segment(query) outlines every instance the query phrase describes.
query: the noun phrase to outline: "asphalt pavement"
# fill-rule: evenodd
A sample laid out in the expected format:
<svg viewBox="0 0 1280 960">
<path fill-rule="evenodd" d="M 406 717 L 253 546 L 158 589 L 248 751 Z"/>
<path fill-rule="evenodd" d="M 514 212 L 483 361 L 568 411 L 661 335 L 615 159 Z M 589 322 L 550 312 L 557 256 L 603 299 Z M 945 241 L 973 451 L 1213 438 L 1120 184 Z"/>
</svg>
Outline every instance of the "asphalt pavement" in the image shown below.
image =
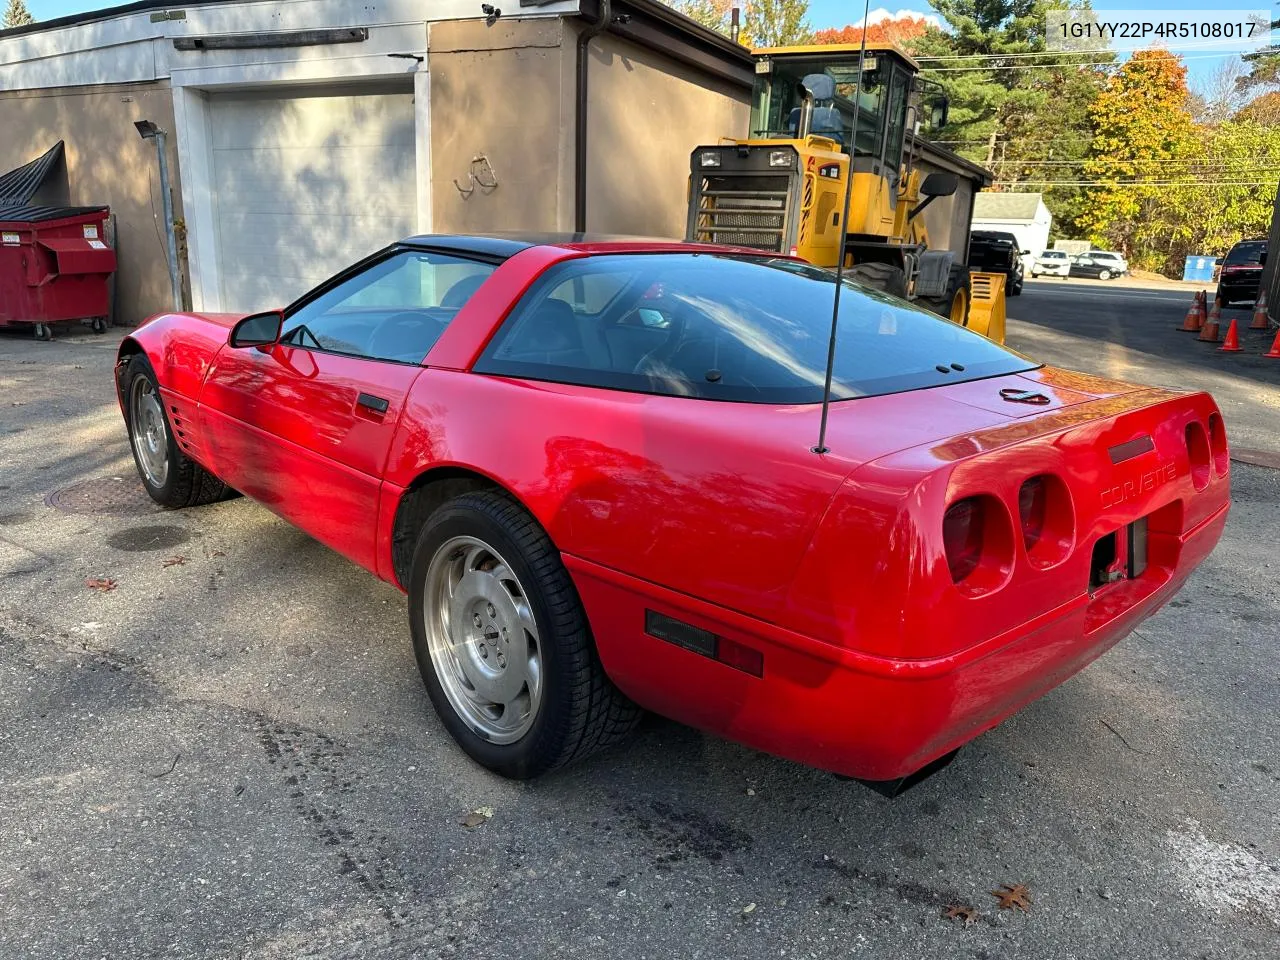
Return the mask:
<svg viewBox="0 0 1280 960">
<path fill-rule="evenodd" d="M 412 957 L 839 958 L 1275 958 L 1280 952 L 1280 603 L 1277 598 L 1280 472 L 1235 464 L 1233 513 L 1223 542 L 1175 601 L 1090 668 L 964 749 L 950 768 L 892 802 L 860 786 L 651 717 L 627 747 L 528 785 L 504 781 L 476 767 L 455 748 L 432 713 L 409 650 L 404 597 L 245 499 L 173 513 L 152 507 L 136 481 L 109 378 L 117 334 L 73 332 L 48 345 L 0 334 L 0 958 L 408 958 Z M 1211 384 L 1240 443 L 1275 446 L 1259 396 L 1275 397 L 1274 373 L 1195 350 L 1168 327 L 1181 308 L 1147 296 L 1030 282 L 1012 306 L 1011 343 L 1077 368 L 1182 385 Z M 1000 910 L 991 892 L 1006 883 L 1029 887 L 1030 911 Z M 973 923 L 943 917 L 949 906 L 973 906 Z"/>
<path fill-rule="evenodd" d="M 1209 390 L 1221 406 L 1232 446 L 1280 455 L 1280 360 L 1263 358 L 1275 338 L 1276 330 L 1250 331 L 1251 306 L 1223 309 L 1220 333 L 1225 337 L 1230 320 L 1236 319 L 1241 352 L 1220 351 L 1221 343 L 1198 342 L 1197 335 L 1180 331 L 1197 285 L 1169 282 L 1146 282 L 1127 277 L 1110 281 L 1050 278 L 1027 279 L 1021 296 L 1008 298 L 1008 345 L 1040 361 L 1119 379 L 1183 389 Z M 1212 304 L 1214 287 L 1206 288 Z"/>
</svg>

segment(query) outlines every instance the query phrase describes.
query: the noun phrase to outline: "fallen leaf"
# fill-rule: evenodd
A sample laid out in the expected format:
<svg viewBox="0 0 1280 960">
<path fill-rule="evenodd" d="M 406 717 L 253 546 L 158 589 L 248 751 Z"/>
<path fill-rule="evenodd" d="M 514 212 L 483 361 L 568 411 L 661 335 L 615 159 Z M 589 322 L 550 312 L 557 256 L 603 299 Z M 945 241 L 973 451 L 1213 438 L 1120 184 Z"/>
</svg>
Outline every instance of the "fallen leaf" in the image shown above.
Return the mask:
<svg viewBox="0 0 1280 960">
<path fill-rule="evenodd" d="M 209 553 L 210 558 L 225 557 L 225 552 L 218 550 L 214 550 Z"/>
<path fill-rule="evenodd" d="M 1016 884 L 1012 885 L 1005 883 L 1000 885 L 999 889 L 989 892 L 999 900 L 998 907 L 1002 910 L 1015 908 L 1024 912 L 1029 912 L 1031 904 L 1030 892 L 1029 888 L 1022 884 Z"/>
<path fill-rule="evenodd" d="M 115 579 L 105 578 L 90 578 L 85 580 L 86 587 L 103 592 L 109 592 L 115 589 L 117 585 Z"/>
<path fill-rule="evenodd" d="M 961 920 L 966 928 L 977 922 L 977 912 L 975 908 L 966 905 L 952 904 L 947 907 L 944 913 L 945 919 L 957 920 Z"/>
<path fill-rule="evenodd" d="M 471 829 L 482 825 L 492 818 L 494 810 L 489 806 L 485 806 L 476 809 L 469 813 L 460 821 L 462 826 Z"/>
<path fill-rule="evenodd" d="M 167 558 L 162 561 L 162 565 L 166 568 L 179 565 L 183 565 L 187 562 L 187 558 L 179 555 Z"/>
<path fill-rule="evenodd" d="M 744 906 L 741 912 L 744 916 L 753 913 L 756 909 L 756 905 L 753 901 Z"/>
</svg>

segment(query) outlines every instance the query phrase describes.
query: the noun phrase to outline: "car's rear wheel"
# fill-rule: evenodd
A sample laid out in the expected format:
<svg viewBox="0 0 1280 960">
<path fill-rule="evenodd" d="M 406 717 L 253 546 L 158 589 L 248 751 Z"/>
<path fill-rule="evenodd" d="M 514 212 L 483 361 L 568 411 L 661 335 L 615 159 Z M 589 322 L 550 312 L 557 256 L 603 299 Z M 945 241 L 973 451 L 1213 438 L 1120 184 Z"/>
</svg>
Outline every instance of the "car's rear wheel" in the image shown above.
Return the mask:
<svg viewBox="0 0 1280 960">
<path fill-rule="evenodd" d="M 580 599 L 549 537 L 524 509 L 504 493 L 487 491 L 466 493 L 436 508 L 419 533 L 409 581 L 410 623 L 417 662 L 436 712 L 455 741 L 478 763 L 506 777 L 530 778 L 619 742 L 632 730 L 641 712 L 608 679 L 600 662 Z"/>
<path fill-rule="evenodd" d="M 131 447 L 139 475 L 148 494 L 156 502 L 166 507 L 179 508 L 211 503 L 236 494 L 226 484 L 180 451 L 173 434 L 154 372 L 144 354 L 136 354 L 128 361 L 124 378 L 124 409 Z"/>
</svg>

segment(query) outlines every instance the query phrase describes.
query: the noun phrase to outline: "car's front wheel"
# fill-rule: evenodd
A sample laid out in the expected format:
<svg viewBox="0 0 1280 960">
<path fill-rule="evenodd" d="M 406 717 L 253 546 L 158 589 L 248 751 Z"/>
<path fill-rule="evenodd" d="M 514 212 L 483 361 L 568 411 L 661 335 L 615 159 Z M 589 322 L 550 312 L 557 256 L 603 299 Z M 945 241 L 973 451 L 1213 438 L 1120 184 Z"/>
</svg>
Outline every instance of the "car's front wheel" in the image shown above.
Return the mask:
<svg viewBox="0 0 1280 960">
<path fill-rule="evenodd" d="M 1099 270 L 1098 277 L 1099 279 L 1105 281 L 1111 279 L 1112 275 L 1110 271 L 1106 269 Z"/>
<path fill-rule="evenodd" d="M 124 409 L 131 447 L 138 473 L 149 496 L 156 502 L 166 507 L 179 508 L 211 503 L 235 495 L 235 491 L 180 451 L 174 436 L 154 372 L 144 354 L 136 354 L 128 361 L 124 375 Z"/>
<path fill-rule="evenodd" d="M 416 658 L 434 708 L 451 736 L 478 763 L 509 778 L 531 778 L 623 740 L 641 713 L 609 680 L 598 657 L 581 601 L 551 539 L 521 506 L 503 493 L 487 491 L 464 494 L 437 508 L 419 532 L 409 583 L 410 622 Z"/>
</svg>

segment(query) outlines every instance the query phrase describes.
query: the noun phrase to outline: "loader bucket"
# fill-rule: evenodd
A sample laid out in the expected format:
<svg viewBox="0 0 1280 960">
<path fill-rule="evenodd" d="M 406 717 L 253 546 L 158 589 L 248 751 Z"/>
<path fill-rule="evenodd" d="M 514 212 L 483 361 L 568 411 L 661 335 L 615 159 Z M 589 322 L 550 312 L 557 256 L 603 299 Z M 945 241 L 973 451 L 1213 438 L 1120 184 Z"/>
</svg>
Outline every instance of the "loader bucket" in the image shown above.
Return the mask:
<svg viewBox="0 0 1280 960">
<path fill-rule="evenodd" d="M 971 277 L 971 299 L 967 327 L 997 343 L 1004 344 L 1006 320 L 1005 275 L 1001 273 L 972 272 Z"/>
</svg>

